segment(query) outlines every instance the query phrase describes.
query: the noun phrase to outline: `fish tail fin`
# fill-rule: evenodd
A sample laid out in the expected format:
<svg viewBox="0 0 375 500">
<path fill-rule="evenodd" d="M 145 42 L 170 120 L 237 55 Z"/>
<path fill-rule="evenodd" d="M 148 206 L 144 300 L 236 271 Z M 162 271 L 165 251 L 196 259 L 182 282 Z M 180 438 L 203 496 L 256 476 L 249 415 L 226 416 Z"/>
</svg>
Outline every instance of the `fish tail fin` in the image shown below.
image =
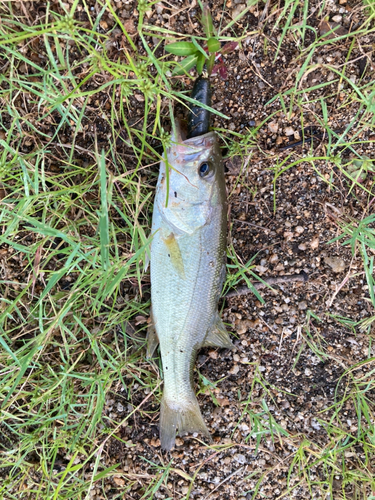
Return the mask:
<svg viewBox="0 0 375 500">
<path fill-rule="evenodd" d="M 178 407 L 174 404 L 168 404 L 168 401 L 163 397 L 161 404 L 160 421 L 160 434 L 161 446 L 163 449 L 168 451 L 174 447 L 176 434 L 182 435 L 200 432 L 210 439 L 210 435 L 202 416 L 200 410 L 196 397 L 193 394 L 188 406 L 182 407 Z"/>
</svg>

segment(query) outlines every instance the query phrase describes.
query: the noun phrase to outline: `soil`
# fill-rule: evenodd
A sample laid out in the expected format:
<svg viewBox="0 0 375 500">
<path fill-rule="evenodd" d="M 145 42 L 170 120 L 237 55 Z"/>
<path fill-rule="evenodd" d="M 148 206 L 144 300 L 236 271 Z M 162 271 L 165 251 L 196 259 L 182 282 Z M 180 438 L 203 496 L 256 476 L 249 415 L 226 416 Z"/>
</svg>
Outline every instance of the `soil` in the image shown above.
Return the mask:
<svg viewBox="0 0 375 500">
<path fill-rule="evenodd" d="M 289 164 L 309 153 L 309 145 L 280 152 L 279 148 L 301 138 L 301 128 L 317 125 L 322 118 L 317 99 L 326 98 L 330 127 L 342 130 L 358 112 L 356 104 L 340 109 L 343 96 L 337 94 L 337 84 L 310 93 L 311 102 L 303 106 L 303 124 L 301 124 L 301 108 L 294 104 L 288 117 L 280 111 L 280 100 L 267 104 L 279 93 L 291 87 L 302 64 L 298 37 L 286 37 L 275 61 L 280 30 L 273 31 L 271 21 L 258 33 L 247 36 L 238 51 L 227 57 L 228 79 L 213 78 L 213 107 L 230 117 L 229 123 L 215 116 L 213 126 L 241 133 L 260 124 L 274 112 L 278 111 L 270 124 L 261 126 L 254 135 L 255 146 L 247 155 L 239 155 L 226 161 L 231 223 L 230 240 L 239 259 L 244 263 L 252 259 L 257 273 L 262 277 L 288 275 L 304 271 L 309 277 L 308 283 L 277 285 L 274 290 L 261 290 L 263 304 L 252 295 L 223 301 L 223 319 L 232 326 L 235 347 L 233 351 L 204 349 L 198 354 L 197 367 L 201 375 L 214 382 L 220 381 L 213 390 L 217 406 L 209 392 L 199 397 L 200 406 L 218 449 L 208 449 L 200 445 L 199 436 L 178 438 L 176 449 L 169 455 L 161 454 L 157 428 L 157 406 L 150 399 L 142 408 L 153 416 L 131 420 L 121 435 L 127 442 L 127 449 L 117 443 L 108 451 L 115 461 L 120 461 L 124 472 L 147 473 L 150 465 L 143 459 L 162 465 L 172 458 L 175 471 L 169 475 L 168 487 L 155 493 L 155 498 L 177 498 L 187 494 L 189 485 L 179 470 L 197 478 L 189 498 L 252 499 L 257 482 L 251 478 L 254 471 L 268 471 L 259 492 L 267 499 L 276 498 L 285 490 L 290 459 L 302 436 L 319 446 L 324 446 L 329 439 L 319 420 L 329 418 L 330 414 L 321 415 L 344 391 L 345 381 L 337 385 L 348 366 L 375 354 L 367 336 L 341 325 L 334 317 L 349 317 L 357 321 L 371 314 L 366 283 L 363 275 L 356 272 L 362 266 L 347 247 L 328 243 L 340 234 L 337 220 L 347 217 L 361 217 L 367 210 L 367 198 L 358 190 L 349 191 L 349 185 L 332 162 L 316 161 L 315 166 L 302 162 L 286 171 L 277 182 L 275 212 L 273 205 L 273 169 L 290 154 Z M 273 440 L 268 437 L 257 450 L 249 417 L 244 412 L 252 390 L 252 396 L 248 407 L 260 414 L 263 397 L 277 423 L 288 432 L 288 436 Z M 361 13 L 358 4 L 348 2 L 343 5 L 331 2 L 319 16 L 317 3 L 312 2 L 309 24 L 317 30 L 324 15 L 332 17 L 343 11 L 343 26 L 348 29 L 361 21 Z M 345 64 L 350 40 L 323 47 L 315 59 Z M 181 10 L 171 27 L 178 32 L 192 25 L 192 33 L 196 33 L 196 8 Z M 256 8 L 234 27 L 235 35 L 259 30 L 259 13 Z M 331 71 L 321 66 L 306 76 L 301 89 L 332 79 Z M 353 406 L 345 410 L 348 432 L 354 432 L 355 413 Z M 313 156 L 326 156 L 325 140 L 313 142 Z M 348 65 L 348 76 L 360 77 L 360 66 L 355 62 Z M 302 486 L 293 491 L 296 498 L 310 498 L 310 492 Z M 324 355 L 312 351 L 303 338 L 316 342 Z M 268 391 L 267 395 L 259 382 L 252 388 L 256 371 Z M 165 24 L 163 17 L 151 15 L 149 22 Z M 357 152 L 370 155 L 371 148 L 359 145 Z M 221 12 L 222 2 L 214 2 L 211 12 Z M 339 267 L 327 264 L 331 256 L 339 258 Z M 141 498 L 136 484 L 131 498 Z M 314 37 L 309 33 L 304 42 L 306 48 Z M 132 401 L 133 407 L 143 399 L 139 396 Z M 361 54 L 354 50 L 350 58 L 355 59 Z M 363 79 L 370 82 L 372 77 L 369 72 Z M 314 317 L 307 317 L 307 310 L 314 312 Z M 369 139 L 371 130 L 360 139 Z M 336 487 L 341 489 L 341 482 L 336 480 Z M 223 23 L 231 21 L 225 15 Z M 341 150 L 344 158 L 349 152 Z M 322 479 L 325 473 L 317 470 Z"/>
<path fill-rule="evenodd" d="M 157 466 L 173 460 L 167 483 L 154 494 L 154 498 L 182 498 L 190 491 L 186 475 L 197 478 L 190 493 L 190 499 L 252 499 L 258 478 L 265 473 L 259 493 L 268 499 L 276 499 L 287 487 L 288 472 L 294 452 L 304 439 L 316 447 L 324 447 L 329 439 L 322 422 L 329 419 L 331 412 L 322 413 L 344 393 L 348 378 L 343 375 L 347 368 L 375 354 L 375 350 L 366 334 L 339 322 L 341 316 L 357 321 L 373 314 L 368 298 L 368 290 L 359 257 L 338 242 L 327 244 L 340 234 L 339 223 L 368 215 L 368 199 L 364 190 L 351 186 L 333 161 L 318 160 L 313 164 L 302 160 L 304 156 L 325 157 L 329 138 L 314 141 L 311 152 L 309 143 L 281 151 L 282 146 L 299 140 L 305 127 L 319 127 L 323 120 L 320 98 L 326 103 L 328 119 L 331 129 L 342 130 L 357 114 L 358 104 L 345 105 L 347 82 L 336 82 L 308 93 L 309 99 L 286 100 L 284 113 L 277 95 L 293 87 L 304 60 L 300 58 L 301 46 L 309 47 L 314 38 L 314 32 L 308 29 L 304 42 L 297 31 L 290 31 L 278 49 L 282 28 L 273 29 L 276 16 L 270 16 L 277 3 L 272 2 L 263 22 L 259 20 L 265 4 L 252 8 L 230 31 L 231 36 L 245 36 L 239 49 L 225 58 L 229 79 L 213 78 L 213 107 L 231 118 L 227 121 L 215 116 L 213 126 L 233 132 L 249 131 L 250 147 L 240 149 L 232 156 L 233 143 L 223 141 L 231 219 L 229 241 L 240 262 L 245 263 L 252 259 L 255 273 L 262 277 L 290 275 L 306 272 L 308 282 L 285 283 L 259 291 L 264 303 L 252 294 L 221 300 L 222 316 L 233 332 L 234 350 L 201 349 L 197 361 L 196 384 L 204 377 L 215 385 L 201 388 L 198 400 L 205 420 L 212 435 L 214 447 L 205 448 L 199 436 L 177 438 L 176 447 L 169 455 L 161 452 L 157 429 L 159 407 L 156 397 L 135 384 L 131 385 L 130 396 L 121 385 L 106 406 L 106 413 L 119 422 L 137 406 L 141 407 L 106 445 L 102 465 L 120 464 L 115 476 L 105 484 L 106 497 L 98 486 L 90 492 L 93 499 L 114 498 L 124 486 L 123 473 L 134 485 L 124 498 L 141 499 L 151 478 L 158 472 Z M 199 7 L 194 1 L 161 3 L 152 6 L 147 16 L 147 23 L 200 36 Z M 335 79 L 329 65 L 339 66 L 346 63 L 352 38 L 321 46 L 312 59 L 317 65 L 314 71 L 304 75 L 297 86 L 299 91 Z M 99 143 L 107 145 L 108 123 L 99 118 L 97 109 L 109 109 L 113 104 L 104 91 L 87 109 L 84 134 L 78 135 L 75 158 L 86 162 L 92 155 L 95 136 Z M 327 1 L 321 11 L 321 2 L 309 2 L 309 25 L 318 32 L 322 19 L 341 16 L 340 26 L 347 31 L 357 27 L 365 17 L 360 2 Z M 279 427 L 279 436 L 266 436 L 257 447 L 253 423 L 247 410 L 261 414 L 266 408 Z M 359 61 L 363 54 L 360 45 L 375 44 L 373 33 L 354 44 L 347 67 L 347 76 L 359 81 L 362 70 Z M 215 0 L 209 3 L 217 26 L 231 21 L 231 13 L 243 4 L 229 0 L 223 12 L 223 3 Z M 137 20 L 136 4 L 131 1 L 113 3 L 116 12 L 129 27 Z M 144 110 L 142 101 L 131 96 L 127 119 L 141 129 Z M 117 147 L 130 170 L 135 164 L 131 149 L 125 146 L 126 133 L 118 137 Z M 343 424 L 349 434 L 357 432 L 355 408 L 347 405 Z M 99 28 L 109 32 L 114 26 L 114 17 L 103 15 Z M 357 154 L 372 156 L 373 152 L 367 142 L 356 145 Z M 293 493 L 294 498 L 310 498 L 310 493 L 302 483 Z M 278 178 L 275 192 L 273 182 L 275 169 L 296 162 Z M 175 84 L 182 89 L 191 87 L 195 76 L 180 79 Z M 360 82 L 370 82 L 375 76 L 370 64 Z M 359 141 L 374 140 L 373 133 L 369 127 L 359 137 Z M 22 281 L 22 264 L 16 263 L 14 273 Z M 143 54 L 142 44 L 135 31 L 131 37 Z M 46 5 L 35 1 L 33 8 L 39 14 Z M 152 175 L 150 185 L 155 185 L 157 168 L 147 170 Z M 349 158 L 351 152 L 342 148 L 333 152 Z M 303 12 L 297 9 L 293 25 L 298 23 Z M 66 130 L 64 134 L 67 144 L 74 131 Z M 373 180 L 369 175 L 363 184 L 371 188 Z M 71 63 L 84 55 L 71 53 Z M 316 470 L 317 477 L 324 480 L 324 470 Z M 371 368 L 370 364 L 360 370 L 365 375 Z M 159 41 L 149 37 L 150 47 Z M 59 157 L 57 145 L 51 157 Z M 89 2 L 94 17 L 97 7 Z M 104 82 L 101 74 L 97 81 L 98 86 Z M 161 375 L 155 363 L 155 376 Z M 364 451 L 357 449 L 359 460 Z M 85 21 L 85 12 L 77 12 Z M 114 59 L 118 55 L 114 44 Z M 60 9 L 52 2 L 54 11 Z"/>
</svg>

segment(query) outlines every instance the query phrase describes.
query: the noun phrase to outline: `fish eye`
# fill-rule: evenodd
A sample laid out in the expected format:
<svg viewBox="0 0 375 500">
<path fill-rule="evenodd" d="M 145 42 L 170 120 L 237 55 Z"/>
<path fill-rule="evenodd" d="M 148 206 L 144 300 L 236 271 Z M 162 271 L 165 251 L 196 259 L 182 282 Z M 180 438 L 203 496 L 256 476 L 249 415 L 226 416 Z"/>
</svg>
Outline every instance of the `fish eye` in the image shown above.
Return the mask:
<svg viewBox="0 0 375 500">
<path fill-rule="evenodd" d="M 210 162 L 204 162 L 202 163 L 201 163 L 198 169 L 198 174 L 199 172 L 200 177 L 204 178 L 206 177 L 213 172 L 213 168 Z"/>
</svg>

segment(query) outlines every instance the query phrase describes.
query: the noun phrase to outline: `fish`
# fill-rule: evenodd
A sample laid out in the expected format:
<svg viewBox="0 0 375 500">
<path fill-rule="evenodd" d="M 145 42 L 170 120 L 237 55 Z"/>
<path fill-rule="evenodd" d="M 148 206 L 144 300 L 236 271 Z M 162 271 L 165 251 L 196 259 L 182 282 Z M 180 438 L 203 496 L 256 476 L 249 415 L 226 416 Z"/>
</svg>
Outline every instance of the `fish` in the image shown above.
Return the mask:
<svg viewBox="0 0 375 500">
<path fill-rule="evenodd" d="M 210 439 L 209 432 L 202 416 L 193 386 L 193 371 L 198 349 L 207 346 L 232 348 L 233 344 L 218 312 L 218 303 L 226 274 L 227 201 L 223 163 L 217 135 L 214 131 L 186 139 L 181 123 L 176 121 L 172 142 L 161 162 L 154 203 L 152 222 L 152 236 L 150 254 L 151 300 L 151 314 L 152 324 L 148 332 L 148 356 L 152 355 L 159 342 L 163 371 L 164 383 L 159 426 L 161 447 L 167 451 L 173 449 L 177 433 L 181 435 L 201 433 Z"/>
</svg>

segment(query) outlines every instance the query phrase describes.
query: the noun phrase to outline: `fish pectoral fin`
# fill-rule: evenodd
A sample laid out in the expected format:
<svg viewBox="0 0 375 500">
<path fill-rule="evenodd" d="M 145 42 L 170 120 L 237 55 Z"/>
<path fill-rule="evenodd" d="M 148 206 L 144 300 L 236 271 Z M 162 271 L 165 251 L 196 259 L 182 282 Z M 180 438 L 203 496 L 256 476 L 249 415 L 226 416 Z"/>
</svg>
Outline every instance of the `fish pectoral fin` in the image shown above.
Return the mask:
<svg viewBox="0 0 375 500">
<path fill-rule="evenodd" d="M 180 249 L 176 238 L 173 232 L 167 236 L 162 238 L 167 248 L 168 254 L 171 260 L 172 265 L 177 272 L 180 278 L 185 279 L 184 265 Z"/>
<path fill-rule="evenodd" d="M 159 343 L 159 341 L 157 333 L 155 327 L 153 323 L 151 323 L 148 328 L 147 331 L 146 342 L 147 340 L 147 349 L 146 356 L 149 360 L 153 355 Z"/>
<path fill-rule="evenodd" d="M 150 264 L 151 258 L 151 254 L 152 240 L 154 236 L 159 230 L 158 228 L 155 232 L 153 232 L 151 231 L 147 238 L 150 242 L 148 246 L 145 247 L 145 252 L 144 269 L 143 269 L 145 273 L 148 269 Z"/>
<path fill-rule="evenodd" d="M 219 316 L 217 316 L 217 321 L 213 325 L 211 329 L 208 333 L 203 344 L 203 347 L 209 346 L 226 348 L 230 349 L 234 347 L 227 330 Z"/>
</svg>

